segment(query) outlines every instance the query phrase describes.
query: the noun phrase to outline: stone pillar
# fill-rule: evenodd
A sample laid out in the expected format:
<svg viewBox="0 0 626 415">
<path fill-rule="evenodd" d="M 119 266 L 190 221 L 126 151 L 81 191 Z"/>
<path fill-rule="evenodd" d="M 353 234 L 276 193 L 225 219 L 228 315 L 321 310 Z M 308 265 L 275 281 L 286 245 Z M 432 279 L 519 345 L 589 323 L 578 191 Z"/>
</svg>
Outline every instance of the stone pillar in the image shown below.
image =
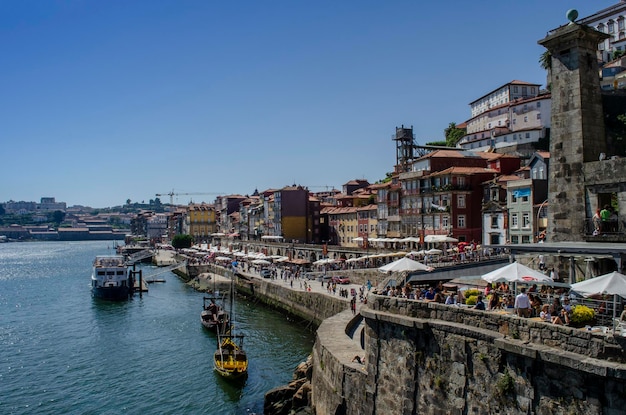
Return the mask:
<svg viewBox="0 0 626 415">
<path fill-rule="evenodd" d="M 606 141 L 597 57 L 598 43 L 609 36 L 589 27 L 571 23 L 559 28 L 538 42 L 551 53 L 551 76 L 552 110 L 550 148 L 549 183 L 548 196 L 549 202 L 548 217 L 547 240 L 551 242 L 584 240 L 584 226 L 586 217 L 585 196 L 585 180 L 583 172 L 583 163 L 598 160 L 601 153 L 606 153 Z"/>
</svg>

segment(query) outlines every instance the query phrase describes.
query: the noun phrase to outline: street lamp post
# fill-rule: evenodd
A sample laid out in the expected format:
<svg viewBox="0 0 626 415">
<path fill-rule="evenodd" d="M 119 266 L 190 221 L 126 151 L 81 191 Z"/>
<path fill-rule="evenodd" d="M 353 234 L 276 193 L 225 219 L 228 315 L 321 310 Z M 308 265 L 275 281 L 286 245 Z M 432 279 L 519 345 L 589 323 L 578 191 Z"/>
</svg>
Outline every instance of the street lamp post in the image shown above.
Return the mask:
<svg viewBox="0 0 626 415">
<path fill-rule="evenodd" d="M 543 207 L 548 201 L 548 199 L 547 199 L 542 202 L 538 209 L 537 214 L 535 226 L 535 234 L 537 239 L 537 243 L 539 240 L 539 233 L 540 235 L 539 228 L 539 220 L 541 211 Z"/>
</svg>

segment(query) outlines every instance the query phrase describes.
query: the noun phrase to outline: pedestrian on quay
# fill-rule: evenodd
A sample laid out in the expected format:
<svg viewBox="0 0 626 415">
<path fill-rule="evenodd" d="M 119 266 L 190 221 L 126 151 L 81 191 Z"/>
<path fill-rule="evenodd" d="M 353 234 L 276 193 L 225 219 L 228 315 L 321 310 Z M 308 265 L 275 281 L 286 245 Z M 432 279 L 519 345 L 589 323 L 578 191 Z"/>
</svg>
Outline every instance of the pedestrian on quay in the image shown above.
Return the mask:
<svg viewBox="0 0 626 415">
<path fill-rule="evenodd" d="M 519 290 L 522 292 L 516 296 L 515 301 L 514 307 L 519 317 L 526 317 L 526 318 L 530 317 L 532 308 L 531 307 L 530 300 L 526 293 L 526 289 L 527 288 L 523 287 Z"/>
<path fill-rule="evenodd" d="M 353 296 L 350 302 L 351 308 L 353 315 L 356 313 L 356 296 Z"/>
</svg>

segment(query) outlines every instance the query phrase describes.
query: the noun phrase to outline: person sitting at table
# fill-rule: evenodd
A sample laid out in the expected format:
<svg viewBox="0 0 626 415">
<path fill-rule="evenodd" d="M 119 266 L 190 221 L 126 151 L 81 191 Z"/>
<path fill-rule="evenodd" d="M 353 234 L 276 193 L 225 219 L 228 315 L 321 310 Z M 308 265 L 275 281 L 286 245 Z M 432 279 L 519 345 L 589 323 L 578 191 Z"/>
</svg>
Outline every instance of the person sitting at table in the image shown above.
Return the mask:
<svg viewBox="0 0 626 415">
<path fill-rule="evenodd" d="M 435 292 L 433 287 L 430 287 L 426 293 L 424 295 L 424 299 L 427 301 L 431 301 L 431 302 L 435 300 Z"/>
<path fill-rule="evenodd" d="M 499 308 L 500 308 L 500 298 L 496 291 L 492 291 L 491 296 L 489 299 L 487 309 L 490 310 L 495 310 Z"/>
<path fill-rule="evenodd" d="M 529 298 L 531 303 L 532 313 L 530 314 L 534 317 L 535 317 L 539 316 L 543 305 L 542 301 L 539 295 L 535 295 L 529 294 Z"/>
<path fill-rule="evenodd" d="M 477 301 L 474 307 L 472 308 L 479 310 L 485 310 L 485 305 L 483 301 L 483 297 L 482 295 L 478 295 L 477 297 Z"/>
<path fill-rule="evenodd" d="M 567 325 L 570 325 L 571 319 L 570 321 L 570 316 L 571 312 L 568 312 L 566 308 L 564 306 L 561 310 L 560 315 L 562 322 Z"/>
<path fill-rule="evenodd" d="M 557 296 L 554 296 L 552 304 L 550 308 L 550 313 L 553 315 L 560 315 L 562 307 L 560 300 L 561 299 Z"/>
<path fill-rule="evenodd" d="M 542 306 L 542 310 L 540 314 L 540 317 L 543 321 L 552 323 L 553 324 L 563 325 L 563 323 L 559 316 L 552 316 L 550 313 L 550 307 L 547 303 Z"/>
<path fill-rule="evenodd" d="M 455 293 L 452 291 L 451 290 L 448 294 L 448 295 L 446 298 L 445 304 L 448 305 L 454 305 L 456 301 L 455 300 Z"/>
<path fill-rule="evenodd" d="M 502 308 L 507 309 L 513 309 L 514 307 L 514 298 L 513 296 L 509 294 L 505 294 L 503 297 L 502 304 Z"/>
</svg>

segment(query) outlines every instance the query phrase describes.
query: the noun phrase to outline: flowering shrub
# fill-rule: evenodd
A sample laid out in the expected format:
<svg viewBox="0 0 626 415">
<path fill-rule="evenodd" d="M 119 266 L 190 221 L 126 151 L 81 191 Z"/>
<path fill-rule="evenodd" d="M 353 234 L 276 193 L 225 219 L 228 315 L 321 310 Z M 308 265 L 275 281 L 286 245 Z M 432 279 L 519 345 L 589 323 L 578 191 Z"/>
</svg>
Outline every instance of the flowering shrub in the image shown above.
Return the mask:
<svg viewBox="0 0 626 415">
<path fill-rule="evenodd" d="M 476 296 L 480 294 L 480 291 L 477 289 L 469 289 L 464 292 L 464 295 L 467 300 L 468 299 L 472 296 Z"/>
<path fill-rule="evenodd" d="M 472 295 L 466 298 L 466 305 L 476 305 L 477 301 L 477 295 Z"/>
<path fill-rule="evenodd" d="M 571 321 L 576 324 L 583 325 L 588 324 L 593 322 L 595 317 L 595 311 L 587 306 L 581 305 L 576 305 L 572 311 Z"/>
</svg>

